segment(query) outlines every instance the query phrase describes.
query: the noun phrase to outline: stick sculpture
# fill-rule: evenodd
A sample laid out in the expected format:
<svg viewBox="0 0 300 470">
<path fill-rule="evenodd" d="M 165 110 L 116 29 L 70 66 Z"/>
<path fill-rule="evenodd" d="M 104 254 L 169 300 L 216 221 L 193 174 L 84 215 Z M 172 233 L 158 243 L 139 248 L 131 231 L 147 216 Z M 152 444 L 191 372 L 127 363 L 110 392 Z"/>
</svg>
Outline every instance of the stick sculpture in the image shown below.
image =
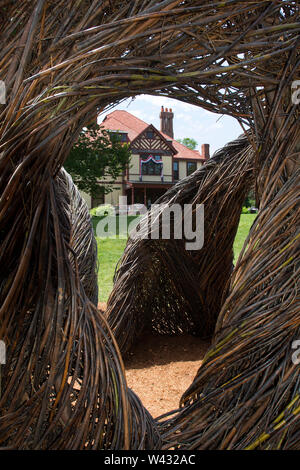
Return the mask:
<svg viewBox="0 0 300 470">
<path fill-rule="evenodd" d="M 299 367 L 291 361 L 292 341 L 300 336 L 299 297 L 299 157 L 300 138 L 298 87 L 300 76 L 300 44 L 299 1 L 271 1 L 129 0 L 85 0 L 64 2 L 60 0 L 2 1 L 0 5 L 0 78 L 1 82 L 0 135 L 0 336 L 7 346 L 7 362 L 2 367 L 2 382 L 0 402 L 0 447 L 23 449 L 102 449 L 173 448 L 198 449 L 265 448 L 300 449 Z M 83 126 L 90 121 L 96 109 L 103 111 L 127 98 L 142 93 L 174 98 L 218 113 L 234 116 L 245 130 L 252 149 L 251 170 L 260 204 L 259 213 L 233 274 L 229 273 L 230 255 L 226 256 L 226 287 L 222 280 L 222 300 L 212 306 L 211 295 L 215 285 L 199 284 L 199 292 L 209 292 L 208 307 L 199 297 L 195 307 L 184 302 L 184 311 L 200 329 L 202 324 L 210 333 L 216 320 L 216 328 L 212 345 L 194 381 L 181 399 L 182 410 L 167 419 L 154 421 L 137 398 L 127 387 L 119 348 L 106 319 L 98 313 L 86 279 L 80 277 L 80 255 L 70 243 L 70 226 L 79 224 L 64 207 L 57 179 L 64 161 Z M 229 172 L 238 185 L 234 207 L 232 229 L 224 243 L 229 254 L 237 221 L 237 211 L 249 177 L 247 164 L 233 154 Z M 227 207 L 215 181 L 203 200 L 208 204 L 209 193 L 219 207 Z M 201 172 L 194 178 L 186 180 L 187 192 L 198 183 L 203 192 L 205 175 Z M 220 257 L 207 248 L 205 258 L 210 269 Z M 167 275 L 173 276 L 174 271 L 165 260 L 161 267 Z M 204 269 L 191 258 L 192 273 L 199 273 Z M 159 297 L 157 304 L 167 319 L 167 307 Z M 220 187 L 228 188 L 231 184 L 220 175 Z M 87 271 L 94 277 L 94 269 L 91 265 Z M 241 181 L 236 173 L 242 168 Z"/>
</svg>

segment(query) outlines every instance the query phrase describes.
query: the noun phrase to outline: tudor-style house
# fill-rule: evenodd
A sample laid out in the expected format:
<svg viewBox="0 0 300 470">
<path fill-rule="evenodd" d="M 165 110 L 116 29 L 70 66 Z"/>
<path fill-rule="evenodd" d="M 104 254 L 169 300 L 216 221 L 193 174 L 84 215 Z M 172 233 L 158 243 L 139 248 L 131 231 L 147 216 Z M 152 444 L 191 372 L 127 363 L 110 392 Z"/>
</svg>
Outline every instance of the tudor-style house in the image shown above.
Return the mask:
<svg viewBox="0 0 300 470">
<path fill-rule="evenodd" d="M 151 124 L 148 124 L 126 111 L 118 110 L 112 112 L 106 116 L 100 125 L 109 132 L 118 134 L 121 141 L 129 143 L 131 152 L 131 162 L 124 174 L 120 176 L 113 186 L 113 191 L 105 195 L 103 199 L 87 201 L 92 208 L 103 203 L 117 206 L 119 202 L 119 196 L 127 196 L 127 204 L 144 204 L 148 207 L 169 188 L 179 180 L 191 174 L 209 158 L 209 144 L 201 145 L 201 151 L 191 150 L 174 139 L 173 128 L 174 113 L 169 109 L 162 107 L 160 114 L 160 131 Z M 106 182 L 101 180 L 101 185 Z"/>
</svg>

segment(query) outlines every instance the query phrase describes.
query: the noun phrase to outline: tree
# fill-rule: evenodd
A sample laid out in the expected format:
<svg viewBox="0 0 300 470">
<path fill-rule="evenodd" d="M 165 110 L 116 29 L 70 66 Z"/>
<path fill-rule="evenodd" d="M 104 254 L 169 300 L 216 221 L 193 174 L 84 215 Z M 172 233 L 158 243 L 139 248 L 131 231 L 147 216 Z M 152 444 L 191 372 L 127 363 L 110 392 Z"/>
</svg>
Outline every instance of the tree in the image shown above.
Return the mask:
<svg viewBox="0 0 300 470">
<path fill-rule="evenodd" d="M 253 207 L 251 206 L 256 206 L 256 202 L 255 193 L 253 189 L 251 189 L 247 194 L 245 198 L 244 203 L 243 205 L 248 208 Z"/>
<path fill-rule="evenodd" d="M 65 163 L 65 168 L 71 175 L 78 188 L 96 198 L 104 194 L 112 191 L 112 185 L 119 175 L 124 171 L 130 160 L 131 155 L 128 144 L 120 141 L 120 135 L 117 133 L 110 133 L 96 124 L 92 124 L 83 129 L 77 141 L 73 147 Z M 98 181 L 105 179 L 105 184 Z"/>
<path fill-rule="evenodd" d="M 193 138 L 189 138 L 188 137 L 181 139 L 177 139 L 179 143 L 183 144 L 184 145 L 190 149 L 193 150 L 195 150 L 198 144 Z"/>
</svg>

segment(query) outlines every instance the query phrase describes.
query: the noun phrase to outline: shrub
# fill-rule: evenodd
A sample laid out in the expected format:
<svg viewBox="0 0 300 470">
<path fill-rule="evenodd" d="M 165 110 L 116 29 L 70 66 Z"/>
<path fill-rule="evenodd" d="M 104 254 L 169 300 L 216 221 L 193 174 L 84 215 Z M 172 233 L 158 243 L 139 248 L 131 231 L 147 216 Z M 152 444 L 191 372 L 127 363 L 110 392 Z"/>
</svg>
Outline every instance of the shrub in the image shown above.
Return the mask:
<svg viewBox="0 0 300 470">
<path fill-rule="evenodd" d="M 90 214 L 93 218 L 95 216 L 99 217 L 108 215 L 110 216 L 115 214 L 115 210 L 113 206 L 109 204 L 104 204 L 93 208 L 90 210 Z"/>
</svg>

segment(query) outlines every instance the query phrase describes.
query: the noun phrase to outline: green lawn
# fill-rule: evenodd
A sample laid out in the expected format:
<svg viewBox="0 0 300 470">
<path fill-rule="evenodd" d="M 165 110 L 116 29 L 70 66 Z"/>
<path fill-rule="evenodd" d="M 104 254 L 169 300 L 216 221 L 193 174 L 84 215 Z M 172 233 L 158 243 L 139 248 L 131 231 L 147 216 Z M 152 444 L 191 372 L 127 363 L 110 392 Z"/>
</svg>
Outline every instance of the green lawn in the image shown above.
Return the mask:
<svg viewBox="0 0 300 470">
<path fill-rule="evenodd" d="M 98 251 L 99 269 L 98 274 L 99 296 L 99 302 L 106 302 L 110 293 L 112 289 L 113 283 L 113 278 L 115 270 L 116 265 L 122 254 L 125 248 L 126 244 L 126 239 L 113 239 L 109 238 L 105 239 L 101 239 L 97 238 Z"/>
<path fill-rule="evenodd" d="M 126 244 L 126 239 L 119 238 L 115 239 L 111 238 L 99 238 L 97 237 L 99 266 L 98 278 L 99 284 L 99 301 L 106 302 L 111 291 L 112 290 L 113 280 L 116 264 L 122 255 Z M 235 261 L 236 261 L 251 226 L 256 216 L 255 214 L 242 214 L 237 234 L 234 245 L 234 249 Z M 93 224 L 95 230 L 96 225 L 100 218 L 93 217 Z M 131 216 L 128 221 L 131 222 L 133 218 Z"/>
<path fill-rule="evenodd" d="M 256 214 L 241 214 L 240 222 L 234 244 L 234 262 L 236 262 L 245 240 L 249 232 L 250 228 L 256 217 Z"/>
<path fill-rule="evenodd" d="M 96 236 L 98 251 L 98 255 L 99 269 L 98 274 L 99 296 L 99 302 L 106 302 L 113 286 L 113 279 L 116 266 L 117 263 L 121 257 L 126 245 L 127 240 L 124 238 L 100 238 Z M 103 217 L 93 217 L 92 220 L 94 230 L 96 233 L 96 227 L 98 223 Z M 131 223 L 136 217 L 134 216 L 129 216 L 127 220 L 127 224 Z M 117 227 L 117 232 L 119 232 L 119 227 Z"/>
</svg>

